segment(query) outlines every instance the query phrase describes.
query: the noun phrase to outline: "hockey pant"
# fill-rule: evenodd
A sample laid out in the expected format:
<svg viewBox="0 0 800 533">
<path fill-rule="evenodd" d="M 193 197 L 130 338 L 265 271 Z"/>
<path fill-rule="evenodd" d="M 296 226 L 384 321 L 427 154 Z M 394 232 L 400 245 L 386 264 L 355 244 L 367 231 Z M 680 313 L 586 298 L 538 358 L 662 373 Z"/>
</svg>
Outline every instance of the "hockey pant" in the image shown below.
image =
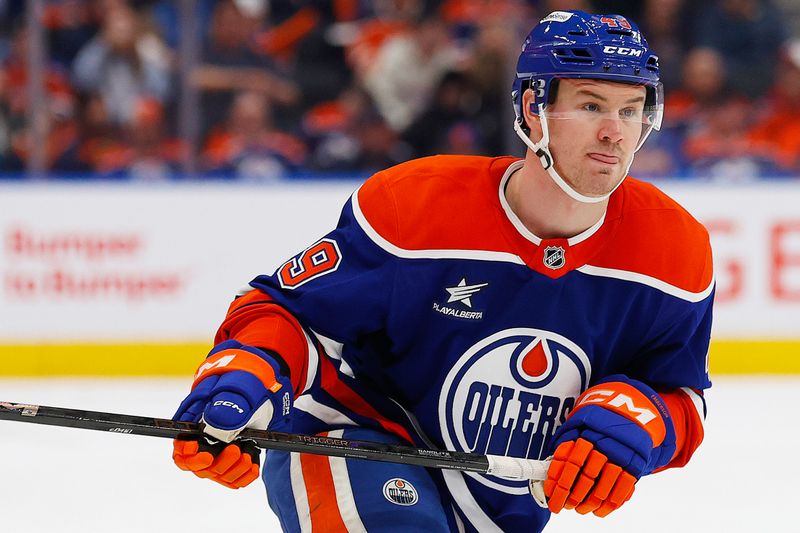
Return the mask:
<svg viewBox="0 0 800 533">
<path fill-rule="evenodd" d="M 436 485 L 427 470 L 423 467 L 271 450 L 267 452 L 263 474 L 270 506 L 277 515 L 284 531 L 294 533 L 386 532 L 423 533 L 453 532 L 453 514 L 446 512 Z M 324 432 L 319 435 L 339 438 L 401 444 L 401 439 L 383 432 L 364 428 L 349 428 Z"/>
</svg>

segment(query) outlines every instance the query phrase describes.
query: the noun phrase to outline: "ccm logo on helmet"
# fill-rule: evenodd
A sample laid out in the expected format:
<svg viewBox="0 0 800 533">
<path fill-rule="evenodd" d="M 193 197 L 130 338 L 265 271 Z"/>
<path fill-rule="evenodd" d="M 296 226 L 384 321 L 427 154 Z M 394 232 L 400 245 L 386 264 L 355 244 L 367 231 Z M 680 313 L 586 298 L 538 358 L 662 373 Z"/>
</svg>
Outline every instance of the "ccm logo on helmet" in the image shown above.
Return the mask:
<svg viewBox="0 0 800 533">
<path fill-rule="evenodd" d="M 604 46 L 603 51 L 608 54 L 614 54 L 628 56 L 641 57 L 643 52 L 644 51 L 626 47 L 610 46 Z"/>
</svg>

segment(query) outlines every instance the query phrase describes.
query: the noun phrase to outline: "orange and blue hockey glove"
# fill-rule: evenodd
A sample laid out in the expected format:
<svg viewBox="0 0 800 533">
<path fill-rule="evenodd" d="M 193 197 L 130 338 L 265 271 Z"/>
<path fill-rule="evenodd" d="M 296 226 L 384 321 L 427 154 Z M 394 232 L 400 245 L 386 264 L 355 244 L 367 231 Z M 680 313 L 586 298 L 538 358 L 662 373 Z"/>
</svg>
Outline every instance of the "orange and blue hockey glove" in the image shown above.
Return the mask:
<svg viewBox="0 0 800 533">
<path fill-rule="evenodd" d="M 199 477 L 208 478 L 230 488 L 244 487 L 258 478 L 260 469 L 259 450 L 252 441 L 234 440 L 245 428 L 283 430 L 288 427 L 293 395 L 291 382 L 281 374 L 279 364 L 264 351 L 230 340 L 217 345 L 197 371 L 191 392 L 181 404 L 173 418 L 179 421 L 202 422 L 207 437 L 199 440 L 174 440 L 173 460 L 179 468 L 192 472 Z"/>
<path fill-rule="evenodd" d="M 676 451 L 676 438 L 672 420 L 664 402 L 656 392 L 643 383 L 618 374 L 607 378 L 585 391 L 576 401 L 576 406 L 554 435 L 550 448 L 555 450 L 543 487 L 548 509 L 555 513 L 565 509 L 573 509 L 582 514 L 592 512 L 598 516 L 605 516 L 617 509 L 631 497 L 635 484 L 640 477 L 668 464 Z"/>
</svg>

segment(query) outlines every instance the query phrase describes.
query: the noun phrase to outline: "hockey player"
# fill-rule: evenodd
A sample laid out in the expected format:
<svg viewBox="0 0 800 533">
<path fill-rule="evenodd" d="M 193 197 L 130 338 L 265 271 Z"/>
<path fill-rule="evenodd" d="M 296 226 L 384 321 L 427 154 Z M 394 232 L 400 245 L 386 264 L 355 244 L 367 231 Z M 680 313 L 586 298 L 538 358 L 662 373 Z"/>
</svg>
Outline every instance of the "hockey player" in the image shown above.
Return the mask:
<svg viewBox="0 0 800 533">
<path fill-rule="evenodd" d="M 232 442 L 244 427 L 532 458 L 553 457 L 546 482 L 532 486 L 491 476 L 402 465 L 272 451 L 266 453 L 263 471 L 269 502 L 286 531 L 541 531 L 552 513 L 567 509 L 604 516 L 628 501 L 640 476 L 686 464 L 703 438 L 704 401 L 714 282 L 707 231 L 683 209 L 655 187 L 626 177 L 635 152 L 660 123 L 664 106 L 657 59 L 634 24 L 621 16 L 562 11 L 549 14 L 530 32 L 519 58 L 513 93 L 517 132 L 529 148 L 524 159 L 441 156 L 416 160 L 382 171 L 366 181 L 345 205 L 337 228 L 279 267 L 274 274 L 257 276 L 234 302 L 175 419 L 205 422 L 209 437 L 219 442 L 175 442 L 174 459 L 180 468 L 237 489 L 259 477 L 259 455 L 244 442 Z"/>
</svg>

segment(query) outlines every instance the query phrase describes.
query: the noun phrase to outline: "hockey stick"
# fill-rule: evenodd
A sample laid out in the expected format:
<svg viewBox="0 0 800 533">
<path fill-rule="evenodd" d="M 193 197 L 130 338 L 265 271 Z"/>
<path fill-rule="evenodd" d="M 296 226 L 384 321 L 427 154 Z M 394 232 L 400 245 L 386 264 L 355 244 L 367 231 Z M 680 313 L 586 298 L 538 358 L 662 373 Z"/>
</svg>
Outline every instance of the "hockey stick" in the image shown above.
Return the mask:
<svg viewBox="0 0 800 533">
<path fill-rule="evenodd" d="M 254 441 L 259 448 L 415 465 L 431 468 L 447 469 L 493 475 L 507 479 L 524 480 L 546 480 L 549 462 L 510 457 L 441 450 L 431 450 L 373 442 L 245 429 L 238 438 Z M 190 440 L 204 437 L 201 424 L 138 416 L 25 404 L 0 402 L 0 419 L 38 424 L 104 431 L 117 433 Z"/>
</svg>

